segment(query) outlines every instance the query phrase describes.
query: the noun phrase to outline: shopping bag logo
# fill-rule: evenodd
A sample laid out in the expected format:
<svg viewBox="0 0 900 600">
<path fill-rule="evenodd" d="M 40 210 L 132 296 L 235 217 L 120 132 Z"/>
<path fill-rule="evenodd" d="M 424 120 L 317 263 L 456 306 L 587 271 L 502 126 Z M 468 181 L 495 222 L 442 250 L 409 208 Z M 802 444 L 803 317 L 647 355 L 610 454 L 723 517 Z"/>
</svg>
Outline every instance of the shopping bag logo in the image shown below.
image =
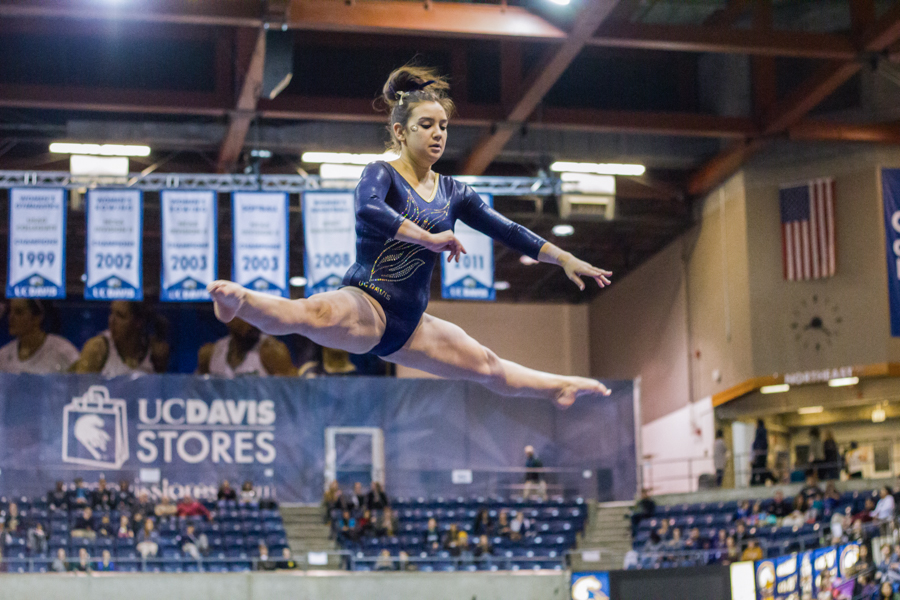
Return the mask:
<svg viewBox="0 0 900 600">
<path fill-rule="evenodd" d="M 108 389 L 103 386 L 91 386 L 83 396 L 75 397 L 63 410 L 63 424 L 62 457 L 63 462 L 101 468 L 120 469 L 129 457 L 126 401 L 119 399 L 110 399 Z"/>
</svg>

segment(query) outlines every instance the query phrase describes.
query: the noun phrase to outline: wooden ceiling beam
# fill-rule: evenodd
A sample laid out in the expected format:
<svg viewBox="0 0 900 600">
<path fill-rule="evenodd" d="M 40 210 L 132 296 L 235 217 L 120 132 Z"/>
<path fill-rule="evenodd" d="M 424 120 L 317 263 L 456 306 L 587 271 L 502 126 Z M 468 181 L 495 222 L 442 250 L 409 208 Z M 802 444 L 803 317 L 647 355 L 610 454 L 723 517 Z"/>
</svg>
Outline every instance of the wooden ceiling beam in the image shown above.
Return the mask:
<svg viewBox="0 0 900 600">
<path fill-rule="evenodd" d="M 788 131 L 789 139 L 799 141 L 828 141 L 900 144 L 900 124 L 896 123 L 872 124 L 855 124 L 837 123 L 821 120 L 806 120 L 791 126 Z"/>
<path fill-rule="evenodd" d="M 229 124 L 221 145 L 217 162 L 217 169 L 219 173 L 229 172 L 234 166 L 238 159 L 243 148 L 249 129 L 254 118 L 260 91 L 262 87 L 264 69 L 266 45 L 266 32 L 261 27 L 257 30 L 244 32 L 239 37 L 252 39 L 252 49 L 248 60 L 244 62 L 239 60 L 240 64 L 245 64 L 243 80 L 236 104 L 235 111 L 229 115 Z"/>
</svg>

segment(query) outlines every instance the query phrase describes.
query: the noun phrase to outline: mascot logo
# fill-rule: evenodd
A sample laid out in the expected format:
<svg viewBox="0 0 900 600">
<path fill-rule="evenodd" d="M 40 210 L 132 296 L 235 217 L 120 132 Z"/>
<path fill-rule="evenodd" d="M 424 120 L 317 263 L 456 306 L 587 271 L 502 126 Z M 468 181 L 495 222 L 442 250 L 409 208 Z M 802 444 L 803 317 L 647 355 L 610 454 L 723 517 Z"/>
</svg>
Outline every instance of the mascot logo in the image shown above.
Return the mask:
<svg viewBox="0 0 900 600">
<path fill-rule="evenodd" d="M 103 386 L 91 386 L 83 396 L 75 397 L 63 410 L 62 437 L 62 462 L 106 469 L 120 469 L 129 457 L 126 402 L 121 399 L 110 399 L 108 389 Z"/>
<path fill-rule="evenodd" d="M 607 573 L 573 573 L 572 577 L 571 596 L 572 600 L 609 600 L 609 577 Z"/>
</svg>

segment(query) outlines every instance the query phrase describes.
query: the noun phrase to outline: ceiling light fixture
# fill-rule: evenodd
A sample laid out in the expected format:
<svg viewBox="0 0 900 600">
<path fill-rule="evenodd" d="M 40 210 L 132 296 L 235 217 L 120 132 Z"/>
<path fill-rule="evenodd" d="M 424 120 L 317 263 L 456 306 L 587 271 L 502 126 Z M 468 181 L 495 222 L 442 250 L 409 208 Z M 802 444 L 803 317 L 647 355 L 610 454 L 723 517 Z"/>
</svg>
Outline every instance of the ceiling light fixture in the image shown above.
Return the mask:
<svg viewBox="0 0 900 600">
<path fill-rule="evenodd" d="M 846 377 L 842 378 L 838 378 L 832 379 L 828 381 L 828 387 L 839 387 L 856 385 L 859 381 L 859 377 Z"/>
<path fill-rule="evenodd" d="M 304 163 L 327 163 L 351 165 L 366 165 L 372 162 L 381 160 L 386 161 L 396 160 L 399 156 L 393 152 L 387 152 L 380 154 L 365 154 L 322 152 L 303 152 L 300 159 Z"/>
<path fill-rule="evenodd" d="M 803 407 L 799 408 L 797 412 L 802 415 L 822 413 L 824 410 L 824 406 L 811 406 L 807 407 Z"/>
<path fill-rule="evenodd" d="M 100 156 L 78 155 L 70 155 L 70 173 L 74 176 L 100 176 L 123 177 L 129 175 L 129 158 L 122 156 Z"/>
<path fill-rule="evenodd" d="M 780 384 L 776 385 L 772 385 L 766 386 L 761 387 L 759 391 L 763 394 L 783 393 L 789 391 L 791 385 L 787 384 Z"/>
<path fill-rule="evenodd" d="M 574 234 L 574 226 L 567 224 L 560 224 L 553 226 L 552 231 L 553 234 L 560 237 L 566 236 L 570 236 Z"/>
<path fill-rule="evenodd" d="M 330 164 L 326 163 L 321 165 L 319 174 L 322 179 L 359 180 L 365 167 L 360 165 L 344 164 Z"/>
<path fill-rule="evenodd" d="M 50 153 L 104 156 L 148 156 L 152 150 L 149 146 L 137 145 L 98 144 L 64 143 L 59 142 L 50 144 L 49 149 Z"/>
<path fill-rule="evenodd" d="M 644 174 L 646 170 L 645 165 L 635 164 L 609 163 L 586 163 L 576 162 L 558 161 L 551 164 L 550 169 L 557 172 L 564 172 L 587 173 L 605 175 L 639 176 Z"/>
</svg>

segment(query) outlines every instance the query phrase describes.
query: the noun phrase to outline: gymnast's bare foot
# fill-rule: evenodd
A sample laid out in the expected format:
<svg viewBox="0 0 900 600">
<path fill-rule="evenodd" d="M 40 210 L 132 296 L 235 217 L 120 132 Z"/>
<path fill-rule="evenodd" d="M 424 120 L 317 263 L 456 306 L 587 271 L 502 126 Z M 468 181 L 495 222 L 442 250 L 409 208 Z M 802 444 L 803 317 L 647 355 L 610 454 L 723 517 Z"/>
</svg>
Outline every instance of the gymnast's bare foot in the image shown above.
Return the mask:
<svg viewBox="0 0 900 600">
<path fill-rule="evenodd" d="M 605 396 L 610 395 L 610 390 L 604 385 L 597 380 L 579 377 L 566 377 L 566 383 L 554 398 L 554 403 L 560 408 L 564 409 L 570 407 L 578 397 L 597 394 Z"/>
<path fill-rule="evenodd" d="M 211 283 L 207 286 L 207 290 L 210 294 L 214 303 L 214 311 L 217 318 L 224 323 L 230 322 L 236 315 L 247 294 L 247 290 L 242 286 L 233 282 L 224 280 L 218 280 Z"/>
</svg>

